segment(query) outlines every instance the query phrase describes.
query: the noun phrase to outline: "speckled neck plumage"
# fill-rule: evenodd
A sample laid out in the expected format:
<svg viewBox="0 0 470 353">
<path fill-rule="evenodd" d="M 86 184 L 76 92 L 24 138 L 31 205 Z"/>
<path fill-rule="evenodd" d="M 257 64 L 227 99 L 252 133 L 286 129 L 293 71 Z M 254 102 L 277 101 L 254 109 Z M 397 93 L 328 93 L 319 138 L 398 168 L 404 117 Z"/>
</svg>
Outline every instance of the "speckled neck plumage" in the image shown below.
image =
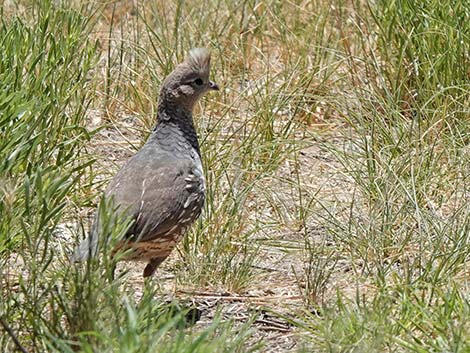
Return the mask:
<svg viewBox="0 0 470 353">
<path fill-rule="evenodd" d="M 152 134 L 151 139 L 163 147 L 163 149 L 170 151 L 178 151 L 181 146 L 188 143 L 197 153 L 200 157 L 200 150 L 196 131 L 194 126 L 192 112 L 172 104 L 166 104 L 162 102 L 158 107 L 157 122 Z"/>
</svg>

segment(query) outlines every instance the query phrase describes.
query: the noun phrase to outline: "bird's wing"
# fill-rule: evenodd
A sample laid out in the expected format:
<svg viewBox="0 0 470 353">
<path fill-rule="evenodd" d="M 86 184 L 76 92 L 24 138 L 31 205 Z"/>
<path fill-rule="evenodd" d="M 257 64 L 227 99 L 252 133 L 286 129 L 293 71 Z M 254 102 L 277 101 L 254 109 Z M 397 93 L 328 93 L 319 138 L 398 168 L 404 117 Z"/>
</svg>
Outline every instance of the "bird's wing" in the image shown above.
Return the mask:
<svg viewBox="0 0 470 353">
<path fill-rule="evenodd" d="M 111 199 L 118 212 L 123 212 L 123 216 L 130 217 L 133 223 L 126 234 L 132 241 L 146 241 L 161 237 L 172 231 L 179 221 L 198 218 L 204 202 L 204 183 L 202 175 L 191 160 L 185 159 L 177 159 L 168 154 L 159 153 L 152 149 L 143 149 L 131 158 L 121 169 L 111 181 L 105 193 L 105 199 Z M 89 237 L 76 248 L 71 261 L 82 261 L 97 253 L 99 231 L 98 218 L 96 214 Z"/>
<path fill-rule="evenodd" d="M 129 161 L 112 180 L 106 192 L 106 197 L 113 197 L 115 204 L 135 221 L 129 230 L 128 235 L 132 240 L 139 241 L 155 239 L 168 233 L 182 220 L 192 216 L 198 216 L 204 200 L 203 186 L 198 190 L 197 184 L 195 188 L 188 187 L 194 178 L 197 179 L 194 163 L 188 159 L 177 159 L 166 154 L 160 154 L 149 156 L 145 154 L 154 152 L 142 150 Z M 197 215 L 192 214 L 192 208 L 198 208 Z"/>
</svg>

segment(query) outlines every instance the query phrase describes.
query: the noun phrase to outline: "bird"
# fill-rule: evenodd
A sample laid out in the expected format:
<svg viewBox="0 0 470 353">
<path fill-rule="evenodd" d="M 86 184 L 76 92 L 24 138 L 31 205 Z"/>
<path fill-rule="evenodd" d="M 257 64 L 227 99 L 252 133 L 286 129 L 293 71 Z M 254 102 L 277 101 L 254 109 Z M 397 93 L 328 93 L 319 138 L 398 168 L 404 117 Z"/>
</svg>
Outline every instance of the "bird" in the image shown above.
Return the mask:
<svg viewBox="0 0 470 353">
<path fill-rule="evenodd" d="M 201 213 L 204 205 L 206 188 L 197 133 L 193 121 L 193 110 L 198 100 L 208 92 L 219 90 L 219 86 L 209 78 L 211 55 L 207 48 L 192 48 L 184 59 L 164 80 L 160 90 L 157 112 L 157 122 L 148 139 L 139 151 L 129 159 L 111 180 L 104 193 L 101 202 L 112 201 L 120 217 L 129 217 L 131 224 L 124 237 L 116 246 L 113 251 L 127 250 L 124 260 L 144 261 L 148 262 L 143 272 L 143 278 L 152 276 L 160 264 L 166 259 Z M 98 206 L 89 236 L 77 246 L 71 258 L 71 262 L 82 262 L 97 254 L 100 235 L 99 228 Z"/>
</svg>

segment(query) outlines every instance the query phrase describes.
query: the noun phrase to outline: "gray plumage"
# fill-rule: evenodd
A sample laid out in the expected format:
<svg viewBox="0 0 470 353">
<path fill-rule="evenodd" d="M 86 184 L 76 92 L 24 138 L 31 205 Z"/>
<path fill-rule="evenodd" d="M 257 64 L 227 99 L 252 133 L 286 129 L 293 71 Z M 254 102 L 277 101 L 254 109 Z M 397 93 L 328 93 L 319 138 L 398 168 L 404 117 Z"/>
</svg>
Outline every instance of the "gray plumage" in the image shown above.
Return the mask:
<svg viewBox="0 0 470 353">
<path fill-rule="evenodd" d="M 112 198 L 119 211 L 134 221 L 126 234 L 126 239 L 115 250 L 132 248 L 127 259 L 150 261 L 144 271 L 144 277 L 150 276 L 181 239 L 189 227 L 199 216 L 203 207 L 205 196 L 205 185 L 197 136 L 193 123 L 192 110 L 198 99 L 209 90 L 218 90 L 218 86 L 209 79 L 210 53 L 204 48 L 191 49 L 185 61 L 176 67 L 163 83 L 160 94 L 156 126 L 145 145 L 125 164 L 111 181 L 105 192 L 105 199 Z M 71 261 L 82 261 L 97 253 L 99 233 L 96 218 L 89 237 L 76 248 Z"/>
</svg>

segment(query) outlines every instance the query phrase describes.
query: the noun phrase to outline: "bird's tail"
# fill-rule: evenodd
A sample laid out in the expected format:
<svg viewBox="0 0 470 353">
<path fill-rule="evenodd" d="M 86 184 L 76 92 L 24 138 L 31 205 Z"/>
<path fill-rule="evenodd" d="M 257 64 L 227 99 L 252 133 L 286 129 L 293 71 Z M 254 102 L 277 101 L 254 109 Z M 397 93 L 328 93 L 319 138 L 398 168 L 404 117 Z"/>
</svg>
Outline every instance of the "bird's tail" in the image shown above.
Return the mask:
<svg viewBox="0 0 470 353">
<path fill-rule="evenodd" d="M 97 255 L 99 244 L 103 240 L 105 245 L 109 245 L 109 237 L 103 237 L 103 235 L 111 234 L 111 229 L 115 229 L 117 224 L 122 228 L 123 223 L 127 227 L 124 233 L 126 233 L 130 224 L 128 219 L 126 224 L 120 218 L 123 212 L 117 212 L 118 208 L 113 205 L 114 199 L 112 197 L 107 200 L 103 196 L 100 202 L 99 207 L 94 217 L 88 237 L 81 242 L 75 249 L 73 254 L 70 259 L 71 263 L 78 262 L 82 262 Z"/>
<path fill-rule="evenodd" d="M 98 241 L 97 236 L 90 235 L 85 239 L 76 247 L 72 256 L 71 257 L 70 262 L 81 262 L 86 260 L 91 257 L 96 255 L 98 247 Z"/>
</svg>

